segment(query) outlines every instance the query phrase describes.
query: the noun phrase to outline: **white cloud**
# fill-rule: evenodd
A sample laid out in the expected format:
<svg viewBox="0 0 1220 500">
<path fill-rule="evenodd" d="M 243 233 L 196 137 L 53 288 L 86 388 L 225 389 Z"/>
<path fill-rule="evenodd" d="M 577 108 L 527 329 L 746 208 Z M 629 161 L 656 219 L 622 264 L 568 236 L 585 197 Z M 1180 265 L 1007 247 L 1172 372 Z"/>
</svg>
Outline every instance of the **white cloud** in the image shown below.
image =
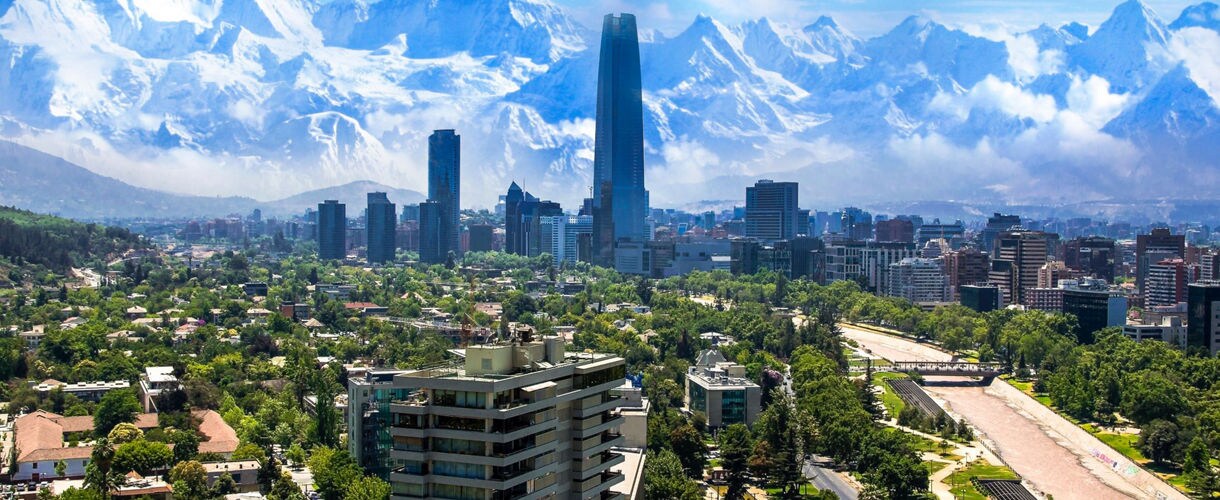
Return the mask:
<svg viewBox="0 0 1220 500">
<path fill-rule="evenodd" d="M 1189 28 L 1176 32 L 1170 43 L 1169 50 L 1172 56 L 1184 63 L 1197 84 L 1212 97 L 1213 101 L 1220 103 L 1220 39 L 1220 33 L 1202 28 Z"/>
<path fill-rule="evenodd" d="M 685 183 L 706 181 L 707 174 L 719 172 L 720 159 L 716 154 L 698 141 L 683 136 L 675 140 L 666 142 L 662 147 L 661 154 L 664 160 L 664 164 L 660 166 L 654 166 L 649 173 L 652 179 L 663 179 L 665 183 L 680 182 Z"/>
<path fill-rule="evenodd" d="M 1110 84 L 1104 78 L 1094 75 L 1085 80 L 1074 77 L 1066 96 L 1068 109 L 1095 129 L 1099 129 L 1121 113 L 1129 102 L 1131 97 L 1127 94 L 1110 94 Z"/>
<path fill-rule="evenodd" d="M 1011 116 L 1031 119 L 1042 124 L 1053 119 L 1058 110 L 1054 97 L 1029 92 L 1011 83 L 1002 81 L 994 76 L 988 76 L 963 95 L 956 95 L 944 92 L 938 93 L 929 105 L 930 109 L 955 116 L 962 120 L 967 118 L 971 110 L 977 108 L 1002 112 Z"/>
</svg>

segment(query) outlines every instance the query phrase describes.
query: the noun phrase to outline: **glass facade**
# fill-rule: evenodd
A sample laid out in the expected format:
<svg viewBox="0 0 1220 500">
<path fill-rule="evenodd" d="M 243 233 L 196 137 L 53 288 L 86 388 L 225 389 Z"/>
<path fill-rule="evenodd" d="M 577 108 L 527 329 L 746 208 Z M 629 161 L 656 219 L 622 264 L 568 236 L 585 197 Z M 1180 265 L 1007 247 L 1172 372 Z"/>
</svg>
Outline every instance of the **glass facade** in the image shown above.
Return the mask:
<svg viewBox="0 0 1220 500">
<path fill-rule="evenodd" d="M 746 422 L 746 392 L 743 390 L 731 390 L 721 392 L 721 413 L 722 425 L 728 425 Z"/>
<path fill-rule="evenodd" d="M 690 409 L 693 411 L 698 411 L 707 414 L 707 394 L 704 388 L 696 384 L 691 383 L 690 386 L 689 400 L 690 398 Z"/>
</svg>

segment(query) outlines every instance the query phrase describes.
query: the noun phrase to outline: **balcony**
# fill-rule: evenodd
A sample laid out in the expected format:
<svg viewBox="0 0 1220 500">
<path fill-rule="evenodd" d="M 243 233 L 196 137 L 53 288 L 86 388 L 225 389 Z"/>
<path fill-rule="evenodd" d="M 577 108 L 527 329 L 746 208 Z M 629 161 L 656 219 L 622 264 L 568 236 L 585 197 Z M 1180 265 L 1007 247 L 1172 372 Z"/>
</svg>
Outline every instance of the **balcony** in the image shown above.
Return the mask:
<svg viewBox="0 0 1220 500">
<path fill-rule="evenodd" d="M 580 407 L 572 409 L 574 418 L 585 418 L 617 408 L 622 404 L 622 399 L 615 397 L 608 397 L 603 401 L 597 402 L 589 406 L 585 406 L 582 400 Z"/>
<path fill-rule="evenodd" d="M 612 430 L 621 426 L 625 420 L 623 417 L 619 416 L 607 419 L 603 415 L 601 423 L 593 422 L 582 423 L 578 424 L 574 423 L 572 431 L 573 438 L 582 440 L 600 433 Z M 587 427 L 581 428 L 582 424 Z"/>
<path fill-rule="evenodd" d="M 582 461 L 579 472 L 574 475 L 582 481 L 586 481 L 590 478 L 602 473 L 607 472 L 609 468 L 624 462 L 625 458 L 621 454 L 607 452 L 597 457 L 596 461 Z"/>
</svg>

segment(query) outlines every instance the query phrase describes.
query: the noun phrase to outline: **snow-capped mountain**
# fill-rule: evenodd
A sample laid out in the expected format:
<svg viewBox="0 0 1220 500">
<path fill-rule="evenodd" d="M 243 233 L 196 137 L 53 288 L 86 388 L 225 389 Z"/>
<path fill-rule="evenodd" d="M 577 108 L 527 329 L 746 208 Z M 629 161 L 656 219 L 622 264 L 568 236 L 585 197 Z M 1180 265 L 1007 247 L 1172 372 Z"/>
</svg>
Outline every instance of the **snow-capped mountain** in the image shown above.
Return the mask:
<svg viewBox="0 0 1220 500">
<path fill-rule="evenodd" d="M 241 195 L 264 199 L 364 179 L 426 192 L 426 137 L 433 129 L 454 128 L 463 136 L 463 202 L 488 207 L 513 179 L 537 194 L 574 206 L 586 194 L 591 173 L 599 27 L 581 27 L 564 9 L 542 0 L 0 0 L 0 136 L 139 186 L 208 195 Z M 878 37 L 863 40 L 827 16 L 798 27 L 763 18 L 732 26 L 705 15 L 671 36 L 653 32 L 642 43 L 648 185 L 655 205 L 671 205 L 702 199 L 740 199 L 743 185 L 761 176 L 801 181 L 804 206 L 905 199 L 973 199 L 1041 202 L 1129 196 L 1220 197 L 1216 182 L 1182 182 L 1220 178 L 1220 70 L 1220 10 L 1212 2 L 1191 6 L 1169 24 L 1139 0 L 1120 4 L 1096 30 L 1078 23 L 987 37 L 916 15 Z"/>
</svg>

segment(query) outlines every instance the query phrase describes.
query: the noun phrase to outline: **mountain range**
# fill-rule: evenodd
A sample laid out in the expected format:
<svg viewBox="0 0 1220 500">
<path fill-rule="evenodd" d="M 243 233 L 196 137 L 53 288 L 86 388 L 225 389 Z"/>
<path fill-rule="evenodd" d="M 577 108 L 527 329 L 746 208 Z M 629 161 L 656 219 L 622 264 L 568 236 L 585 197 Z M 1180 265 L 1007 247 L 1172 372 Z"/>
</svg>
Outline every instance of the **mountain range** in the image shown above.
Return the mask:
<svg viewBox="0 0 1220 500">
<path fill-rule="evenodd" d="M 537 195 L 574 206 L 586 195 L 591 173 L 599 33 L 575 22 L 568 11 L 542 0 L 0 0 L 0 116 L 0 138 L 81 165 L 96 174 L 179 196 L 170 205 L 230 195 L 234 208 L 359 179 L 426 192 L 426 138 L 432 129 L 456 128 L 463 138 L 463 205 L 490 207 L 513 179 Z M 731 26 L 704 15 L 673 36 L 645 29 L 641 45 L 644 91 L 647 180 L 654 206 L 669 206 L 705 199 L 741 199 L 745 186 L 760 178 L 800 181 L 803 207 L 902 200 L 1060 204 L 1103 200 L 1220 197 L 1220 66 L 1220 11 L 1213 2 L 1191 6 L 1169 22 L 1139 0 L 1130 0 L 1096 28 L 1076 23 L 1008 33 L 977 33 L 914 15 L 882 35 L 865 40 L 826 16 L 802 27 L 763 18 Z M 81 203 L 75 194 L 11 194 L 13 182 L 0 181 L 0 200 L 47 205 Z M 82 190 L 91 203 L 164 210 L 167 202 L 106 196 L 106 189 Z M 38 175 L 26 164 L 0 166 Z"/>
</svg>

